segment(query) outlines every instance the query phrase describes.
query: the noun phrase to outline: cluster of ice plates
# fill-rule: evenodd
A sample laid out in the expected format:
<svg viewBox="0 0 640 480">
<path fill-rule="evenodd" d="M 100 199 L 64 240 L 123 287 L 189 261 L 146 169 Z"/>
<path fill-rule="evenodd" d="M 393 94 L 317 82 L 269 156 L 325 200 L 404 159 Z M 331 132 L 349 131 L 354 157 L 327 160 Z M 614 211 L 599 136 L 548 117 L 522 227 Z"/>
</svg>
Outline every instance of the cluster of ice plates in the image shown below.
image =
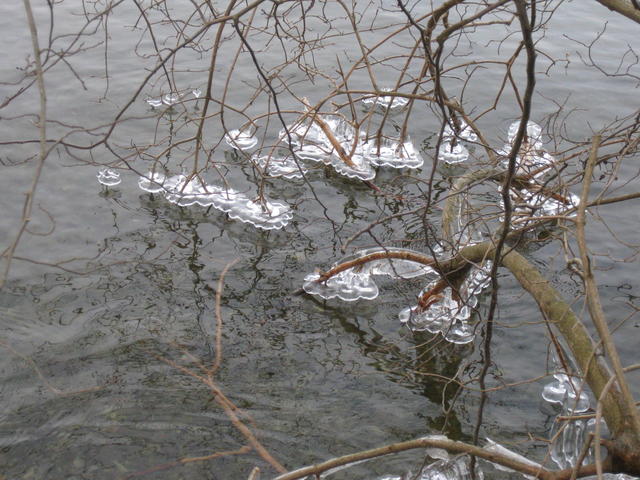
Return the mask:
<svg viewBox="0 0 640 480">
<path fill-rule="evenodd" d="M 184 207 L 196 204 L 205 207 L 211 206 L 228 214 L 230 218 L 249 223 L 258 228 L 266 230 L 279 229 L 288 224 L 292 217 L 290 206 L 265 199 L 261 201 L 251 199 L 243 193 L 227 188 L 205 183 L 197 177 L 188 178 L 182 174 L 168 177 L 156 172 L 140 178 L 138 184 L 141 189 L 150 193 L 162 193 L 169 202 Z"/>
<path fill-rule="evenodd" d="M 475 335 L 474 327 L 470 322 L 471 313 L 477 304 L 477 295 L 488 286 L 491 264 L 488 260 L 482 268 L 474 268 L 459 291 L 461 302 L 453 299 L 451 288 L 447 287 L 444 291 L 441 299 L 423 310 L 420 306 L 408 307 L 400 312 L 399 320 L 415 331 L 428 331 L 435 334 L 441 333 L 448 342 L 462 344 L 471 342 Z M 305 292 L 326 299 L 338 298 L 344 301 L 371 300 L 378 296 L 379 290 L 373 277 L 383 275 L 398 279 L 407 279 L 425 275 L 438 278 L 437 273 L 431 268 L 420 263 L 409 260 L 393 258 L 384 258 L 371 261 L 352 268 L 346 269 L 334 275 L 325 281 L 319 281 L 320 274 L 314 273 L 307 275 L 302 286 Z M 399 251 L 400 249 L 386 248 L 375 248 L 361 251 L 334 264 L 332 268 L 350 261 L 358 259 L 374 253 Z M 431 288 L 436 284 L 434 279 L 423 292 Z"/>
<path fill-rule="evenodd" d="M 304 161 L 321 162 L 331 166 L 341 175 L 362 180 L 372 180 L 376 173 L 373 167 L 384 166 L 395 168 L 420 168 L 424 161 L 409 139 L 402 142 L 398 139 L 370 137 L 363 131 L 357 130 L 348 122 L 336 116 L 321 116 L 317 115 L 303 120 L 288 126 L 280 132 L 280 140 L 289 142 L 296 156 Z M 331 132 L 332 139 L 327 135 L 327 131 Z"/>
<path fill-rule="evenodd" d="M 287 225 L 292 218 L 292 211 L 288 205 L 270 201 L 266 199 L 258 200 L 251 199 L 246 195 L 231 188 L 222 187 L 205 183 L 196 176 L 189 178 L 184 175 L 167 176 L 159 172 L 150 172 L 145 176 L 140 176 L 138 183 L 139 188 L 145 192 L 162 194 L 171 203 L 184 207 L 199 205 L 203 207 L 212 207 L 228 214 L 230 218 L 238 220 L 264 230 L 280 229 Z M 119 184 L 121 180 L 118 172 L 108 169 L 101 169 L 97 176 L 100 183 L 107 186 L 113 186 Z"/>
</svg>

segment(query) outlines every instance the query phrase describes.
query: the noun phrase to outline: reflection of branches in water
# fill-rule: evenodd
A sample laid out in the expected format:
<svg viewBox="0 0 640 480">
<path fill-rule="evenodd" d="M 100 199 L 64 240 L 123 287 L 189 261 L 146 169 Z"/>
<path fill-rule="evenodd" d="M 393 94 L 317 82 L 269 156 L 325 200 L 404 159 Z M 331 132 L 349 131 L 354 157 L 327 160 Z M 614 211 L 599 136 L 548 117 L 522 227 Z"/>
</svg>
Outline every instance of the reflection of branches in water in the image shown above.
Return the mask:
<svg viewBox="0 0 640 480">
<path fill-rule="evenodd" d="M 197 461 L 206 461 L 233 454 L 247 453 L 251 449 L 255 450 L 261 458 L 271 465 L 275 470 L 281 473 L 287 471 L 266 449 L 247 425 L 245 419 L 253 424 L 253 420 L 241 410 L 225 395 L 215 379 L 216 374 L 222 363 L 222 346 L 223 324 L 221 307 L 222 299 L 222 289 L 224 285 L 224 278 L 228 270 L 240 259 L 236 259 L 228 263 L 221 272 L 217 287 L 215 311 L 216 321 L 214 338 L 215 356 L 213 362 L 208 365 L 177 344 L 173 346 L 178 349 L 190 360 L 194 367 L 186 367 L 165 356 L 149 351 L 153 356 L 175 369 L 201 382 L 209 388 L 214 400 L 223 410 L 236 429 L 244 436 L 249 445 L 232 452 L 216 452 L 212 454 L 198 457 L 189 457 L 148 469 L 129 476 L 130 477 L 153 472 Z"/>
</svg>

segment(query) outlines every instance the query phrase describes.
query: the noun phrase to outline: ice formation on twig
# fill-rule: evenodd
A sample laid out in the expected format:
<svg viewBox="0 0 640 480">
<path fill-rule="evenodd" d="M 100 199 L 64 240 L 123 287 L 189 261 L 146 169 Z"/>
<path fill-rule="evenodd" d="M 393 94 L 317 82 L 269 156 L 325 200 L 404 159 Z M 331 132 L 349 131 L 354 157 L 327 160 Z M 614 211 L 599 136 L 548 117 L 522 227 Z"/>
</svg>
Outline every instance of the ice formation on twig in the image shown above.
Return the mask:
<svg viewBox="0 0 640 480">
<path fill-rule="evenodd" d="M 358 149 L 360 141 L 358 132 L 347 122 L 334 116 L 325 118 L 317 115 L 310 119 L 297 123 L 280 132 L 280 139 L 287 139 L 287 130 L 291 139 L 291 145 L 296 155 L 303 160 L 321 162 L 331 166 L 339 173 L 345 176 L 362 180 L 372 180 L 375 176 L 375 172 L 369 162 Z"/>
<path fill-rule="evenodd" d="M 122 180 L 119 172 L 108 168 L 101 168 L 96 175 L 99 183 L 105 186 L 115 186 L 121 183 Z"/>
<path fill-rule="evenodd" d="M 376 108 L 383 111 L 390 110 L 399 110 L 405 107 L 408 103 L 408 99 L 406 98 L 393 95 L 382 95 L 380 96 L 371 96 L 362 99 L 362 103 L 368 108 L 371 109 Z M 393 92 L 393 88 L 382 88 L 381 92 Z"/>
<path fill-rule="evenodd" d="M 342 271 L 324 281 L 320 281 L 320 274 L 316 273 L 309 274 L 305 277 L 303 287 L 304 291 L 310 294 L 317 295 L 325 299 L 338 298 L 345 301 L 354 301 L 360 299 L 375 299 L 380 291 L 371 276 L 384 275 L 399 279 L 407 279 L 423 275 L 436 274 L 433 269 L 420 263 L 409 260 L 394 258 L 380 258 Z M 332 268 L 345 263 L 362 258 L 370 254 L 394 251 L 407 251 L 407 250 L 388 248 L 390 249 L 374 248 L 361 251 L 334 264 Z"/>
<path fill-rule="evenodd" d="M 477 142 L 478 138 L 476 134 L 470 126 L 462 120 L 458 118 L 459 126 L 458 134 L 452 127 L 454 120 L 450 118 L 443 131 L 441 143 L 438 150 L 438 161 L 448 164 L 456 164 L 464 162 L 468 159 L 470 155 L 468 150 L 462 143 L 462 141 L 473 142 Z"/>
<path fill-rule="evenodd" d="M 526 224 L 538 217 L 552 217 L 565 215 L 567 211 L 574 209 L 580 204 L 580 198 L 576 195 L 570 192 L 564 193 L 557 193 L 550 187 L 543 187 L 532 181 L 528 188 L 520 188 L 517 186 L 510 188 L 510 195 L 513 207 L 513 215 L 512 220 L 514 224 Z M 576 216 L 575 211 L 566 216 Z M 504 210 L 504 205 L 501 199 L 500 204 Z"/>
<path fill-rule="evenodd" d="M 475 337 L 475 328 L 469 321 L 473 309 L 478 305 L 477 295 L 490 284 L 490 276 L 491 262 L 487 261 L 481 268 L 474 267 L 455 295 L 451 287 L 447 286 L 441 293 L 431 297 L 432 302 L 425 306 L 420 304 L 403 309 L 399 314 L 400 322 L 407 325 L 412 331 L 428 331 L 434 334 L 440 334 L 449 342 L 459 344 L 470 343 Z M 436 287 L 438 283 L 434 281 L 421 292 L 418 298 L 421 298 Z"/>
<path fill-rule="evenodd" d="M 316 115 L 290 126 L 280 132 L 280 139 L 285 140 L 291 139 L 290 143 L 297 157 L 303 160 L 318 162 L 330 165 L 339 173 L 350 178 L 372 180 L 375 176 L 374 166 L 386 166 L 396 168 L 419 168 L 423 163 L 423 159 L 408 138 L 403 141 L 388 137 L 377 138 L 368 136 L 365 132 L 356 130 L 350 123 L 336 116 Z"/>
<path fill-rule="evenodd" d="M 581 416 L 590 409 L 590 396 L 582 379 L 563 373 L 553 374 L 553 380 L 543 387 L 542 398 L 549 403 L 559 407 L 560 414 L 564 417 L 577 417 L 564 420 L 556 418 L 550 433 L 550 438 L 555 439 L 550 452 L 551 458 L 560 469 L 571 468 L 575 466 L 584 446 L 587 435 L 595 430 L 596 419 L 585 416 Z M 592 448 L 584 459 L 583 464 L 593 463 L 595 456 Z M 601 428 L 602 435 L 608 435 L 606 424 L 602 419 Z M 560 369 L 560 363 L 554 354 L 554 364 Z"/>
<path fill-rule="evenodd" d="M 247 131 L 235 129 L 228 132 L 225 136 L 225 140 L 228 145 L 235 149 L 242 150 L 248 150 L 256 146 L 259 140 L 254 135 Z"/>
</svg>

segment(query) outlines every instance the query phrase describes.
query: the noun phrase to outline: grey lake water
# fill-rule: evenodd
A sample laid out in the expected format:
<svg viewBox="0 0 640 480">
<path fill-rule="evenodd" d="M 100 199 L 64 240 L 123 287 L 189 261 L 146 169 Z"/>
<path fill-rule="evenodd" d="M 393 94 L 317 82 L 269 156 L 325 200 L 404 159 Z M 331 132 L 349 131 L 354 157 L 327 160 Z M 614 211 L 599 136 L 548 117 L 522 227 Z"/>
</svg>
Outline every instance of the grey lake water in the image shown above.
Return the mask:
<svg viewBox="0 0 640 480">
<path fill-rule="evenodd" d="M 379 170 L 375 182 L 404 199 L 376 195 L 362 183 L 317 167 L 303 180 L 268 180 L 269 198 L 294 206 L 293 220 L 282 230 L 262 231 L 208 207 L 179 207 L 137 188 L 138 175 L 120 165 L 112 152 L 187 137 L 180 117 L 158 116 L 143 99 L 165 92 L 160 81 L 146 85 L 127 113 L 127 122 L 115 131 L 110 146 L 79 152 L 58 148 L 47 158 L 37 190 L 30 229 L 21 239 L 5 286 L 0 291 L 0 480 L 153 478 L 162 479 L 245 479 L 256 465 L 268 479 L 276 472 L 254 451 L 189 462 L 179 460 L 237 450 L 247 443 L 203 382 L 188 372 L 199 373 L 198 362 L 210 366 L 215 360 L 216 300 L 221 272 L 230 261 L 240 259 L 227 271 L 221 293 L 222 359 L 214 384 L 242 411 L 240 416 L 264 446 L 285 468 L 292 469 L 336 456 L 432 434 L 472 441 L 480 396 L 476 382 L 463 389 L 442 379 L 461 370 L 463 379 L 476 377 L 481 367 L 482 334 L 468 345 L 452 345 L 424 333 L 414 334 L 398 321 L 398 312 L 413 304 L 423 285 L 420 279 L 379 281 L 381 295 L 370 301 L 345 302 L 295 294 L 306 275 L 339 259 L 347 239 L 380 218 L 419 206 L 430 174 L 439 119 L 422 105 L 408 129 L 426 164 L 417 171 Z M 607 27 L 593 53 L 599 66 L 610 72 L 629 67 L 632 74 L 640 74 L 629 49 L 639 46 L 638 26 L 593 2 L 563 2 L 537 45 L 557 61 L 541 56 L 532 120 L 540 121 L 563 105 L 564 134 L 585 141 L 597 129 L 640 108 L 638 79 L 610 77 L 590 66 L 586 45 Z M 506 271 L 500 271 L 500 298 L 488 384 L 499 388 L 489 394 L 481 434 L 537 461 L 544 461 L 554 414 L 540 397 L 550 369 L 548 333 L 536 305 Z M 81 128 L 95 128 L 96 137 L 131 97 L 155 61 L 136 53 L 149 51 L 150 39 L 139 43 L 141 22 L 134 4 L 116 7 L 104 31 L 82 38 L 74 48 L 94 47 L 45 72 L 50 138 L 66 135 L 69 142 L 89 143 Z M 587 235 L 599 268 L 596 274 L 604 304 L 625 363 L 638 362 L 639 320 L 634 315 L 640 293 L 633 243 L 637 243 L 640 214 L 637 199 L 623 205 L 602 206 L 590 220 Z M 0 249 L 11 244 L 20 226 L 23 202 L 36 167 L 37 143 L 18 143 L 37 139 L 38 95 L 36 85 L 0 110 L 2 128 L 0 154 Z M 0 79 L 0 102 L 17 92 L 33 56 L 22 2 L 0 3 L 0 31 L 4 40 Z M 356 240 L 347 252 L 381 243 L 424 250 L 422 219 L 409 215 L 386 223 Z M 526 253 L 570 302 L 580 297 L 581 285 L 567 270 L 561 242 L 554 240 Z M 423 453 L 411 452 L 352 467 L 335 478 L 375 478 L 419 469 Z M 209 55 L 193 50 L 172 66 L 177 83 L 188 89 L 205 88 Z M 517 26 L 501 47 L 490 40 L 506 37 L 505 29 L 462 40 L 470 59 L 502 54 L 519 40 Z M 243 106 L 259 79 L 252 61 L 240 55 L 226 103 Z M 489 105 L 504 72 L 483 68 L 464 94 L 465 105 Z M 507 95 L 482 125 L 491 141 L 501 147 L 509 125 L 519 114 Z M 240 157 L 222 142 L 216 151 L 230 182 L 252 188 L 253 174 Z M 101 2 L 66 1 L 55 4 L 58 36 L 83 26 L 82 9 Z M 312 59 L 320 72 L 335 72 L 337 54 L 346 62 L 353 45 L 337 36 Z M 613 191 L 617 196 L 638 191 L 638 163 L 621 165 Z M 329 91 L 299 73 L 289 78 L 296 93 L 318 101 Z M 122 184 L 108 190 L 95 180 L 99 166 L 115 162 L 122 171 Z M 43 46 L 48 39 L 47 2 L 33 2 Z M 219 67 L 223 80 L 231 68 L 235 49 L 221 50 Z M 390 7 L 376 21 L 402 24 L 403 14 Z M 280 59 L 266 45 L 259 53 L 260 62 L 274 66 Z M 222 130 L 218 117 L 210 119 L 207 134 L 220 139 Z M 379 83 L 394 83 L 398 71 L 379 69 Z M 434 196 L 446 196 L 447 182 L 435 174 Z M 242 117 L 230 110 L 225 120 L 228 129 L 236 128 Z M 164 2 L 167 8 L 193 8 L 189 2 Z M 266 105 L 262 96 L 251 106 L 253 115 Z M 436 208 L 426 220 L 437 227 L 440 211 Z M 351 88 L 372 88 L 357 75 Z M 510 478 L 486 466 L 489 478 Z M 396 46 L 390 43 L 380 55 L 392 55 Z M 327 1 L 328 15 L 340 9 Z M 134 170 L 145 173 L 147 166 L 132 164 Z M 377 41 L 375 32 L 367 32 L 367 41 Z M 593 196 L 605 186 L 595 183 Z"/>
</svg>

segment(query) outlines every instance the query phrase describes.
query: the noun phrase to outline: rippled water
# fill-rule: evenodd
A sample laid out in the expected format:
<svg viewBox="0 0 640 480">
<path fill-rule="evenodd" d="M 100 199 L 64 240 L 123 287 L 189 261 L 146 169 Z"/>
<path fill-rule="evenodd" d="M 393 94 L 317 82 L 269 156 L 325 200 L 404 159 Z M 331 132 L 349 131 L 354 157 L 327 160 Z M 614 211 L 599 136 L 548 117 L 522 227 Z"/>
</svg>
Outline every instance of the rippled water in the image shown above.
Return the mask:
<svg viewBox="0 0 640 480">
<path fill-rule="evenodd" d="M 326 267 L 342 256 L 340 245 L 374 219 L 419 205 L 421 184 L 410 177 L 397 179 L 388 187 L 407 196 L 404 203 L 373 196 L 367 187 L 318 168 L 304 180 L 272 180 L 269 192 L 274 199 L 295 206 L 295 218 L 281 231 L 262 232 L 209 208 L 182 208 L 138 189 L 136 175 L 125 172 L 117 189 L 105 190 L 96 180 L 97 169 L 60 154 L 47 161 L 37 195 L 33 230 L 54 232 L 47 236 L 27 236 L 21 242 L 8 284 L 0 292 L 0 474 L 9 479 L 113 479 L 147 471 L 145 478 L 246 478 L 252 467 L 259 464 L 268 479 L 274 472 L 254 452 L 176 466 L 177 459 L 236 450 L 246 443 L 202 382 L 177 366 L 198 370 L 193 358 L 210 365 L 215 360 L 215 297 L 221 272 L 231 259 L 241 259 L 227 273 L 222 294 L 223 335 L 221 368 L 215 377 L 216 384 L 248 417 L 255 434 L 273 455 L 289 469 L 339 455 L 441 431 L 451 438 L 470 440 L 475 422 L 479 395 L 440 382 L 432 375 L 451 375 L 465 367 L 475 376 L 480 356 L 476 345 L 446 345 L 422 333 L 413 334 L 397 320 L 398 311 L 413 304 L 423 285 L 420 279 L 379 281 L 380 297 L 370 302 L 325 301 L 294 294 L 309 273 Z M 609 79 L 583 66 L 573 44 L 562 35 L 588 40 L 601 28 L 607 12 L 601 7 L 572 2 L 568 12 L 559 11 L 543 47 L 571 63 L 555 67 L 539 79 L 535 111 L 540 118 L 556 108 L 547 98 L 567 101 L 566 109 L 590 107 L 573 115 L 567 125 L 573 134 L 589 135 L 589 124 L 600 125 L 637 107 L 637 84 L 622 80 L 612 89 Z M 105 83 L 90 74 L 101 75 L 103 58 L 85 56 L 86 91 L 59 68 L 47 75 L 51 117 L 74 123 L 106 121 L 144 73 L 130 47 L 132 18 L 113 17 L 110 22 L 112 52 L 110 90 L 106 99 L 100 100 Z M 547 340 L 536 305 L 504 274 L 490 383 L 498 386 L 546 374 Z M 499 442 L 525 442 L 528 434 L 545 438 L 550 429 L 550 417 L 541 411 L 542 381 L 491 393 L 482 433 Z M 609 316 L 622 319 L 630 313 L 626 302 L 640 295 L 633 266 L 602 259 L 597 275 Z M 34 165 L 2 166 L 0 242 L 3 249 L 13 237 Z M 1 75 L 11 82 L 30 49 L 21 6 L 6 2 L 0 5 L 0 32 L 15 45 L 6 51 Z M 607 216 L 608 228 L 596 222 L 588 229 L 594 251 L 626 256 L 607 228 L 629 242 L 636 238 L 639 210 L 618 211 L 615 206 L 600 209 Z M 529 254 L 570 300 L 580 292 L 577 283 L 565 272 L 559 245 L 551 243 Z M 629 22 L 611 17 L 598 54 L 605 65 L 615 67 L 620 45 L 637 39 Z M 347 476 L 362 478 L 405 471 L 420 464 L 421 455 L 405 455 L 354 468 Z M 377 239 L 387 242 L 420 238 L 422 222 L 414 219 L 395 220 L 377 229 Z M 635 358 L 638 321 L 633 319 L 617 330 L 622 354 L 630 361 Z M 115 143 L 148 136 L 154 131 L 156 118 L 150 117 L 119 131 Z M 3 123 L 7 140 L 38 135 L 27 117 Z M 486 126 L 492 139 L 504 138 L 515 114 L 507 105 L 498 105 L 502 121 Z M 251 174 L 228 149 L 225 155 L 233 181 L 251 182 Z M 438 128 L 433 117 L 410 128 L 417 146 Z M 4 117 L 38 110 L 34 93 L 7 110 Z M 2 160 L 16 161 L 34 153 L 31 147 L 13 145 L 1 152 Z M 514 448 L 542 462 L 546 450 L 541 442 Z M 194 55 L 193 89 L 204 85 L 203 60 Z M 473 86 L 466 96 L 485 103 L 490 93 Z M 237 67 L 243 80 L 256 78 L 250 63 Z M 391 182 L 398 173 L 381 171 L 375 182 Z M 133 113 L 148 115 L 148 106 L 141 97 Z M 620 177 L 637 174 L 637 166 L 624 165 Z M 493 81 L 501 74 L 483 70 L 477 75 Z M 360 248 L 376 244 L 364 236 L 356 245 Z M 468 48 L 479 53 L 491 47 L 476 43 Z M 242 89 L 233 91 L 229 103 L 243 97 Z M 319 56 L 318 61 L 330 68 L 333 58 Z M 414 175 L 424 180 L 430 171 L 425 167 Z M 637 181 L 617 193 L 637 191 Z M 1 85 L 2 98 L 14 90 L 8 85 Z M 433 145 L 422 153 L 428 165 Z M 38 6 L 36 13 L 43 19 L 47 8 Z"/>
</svg>

